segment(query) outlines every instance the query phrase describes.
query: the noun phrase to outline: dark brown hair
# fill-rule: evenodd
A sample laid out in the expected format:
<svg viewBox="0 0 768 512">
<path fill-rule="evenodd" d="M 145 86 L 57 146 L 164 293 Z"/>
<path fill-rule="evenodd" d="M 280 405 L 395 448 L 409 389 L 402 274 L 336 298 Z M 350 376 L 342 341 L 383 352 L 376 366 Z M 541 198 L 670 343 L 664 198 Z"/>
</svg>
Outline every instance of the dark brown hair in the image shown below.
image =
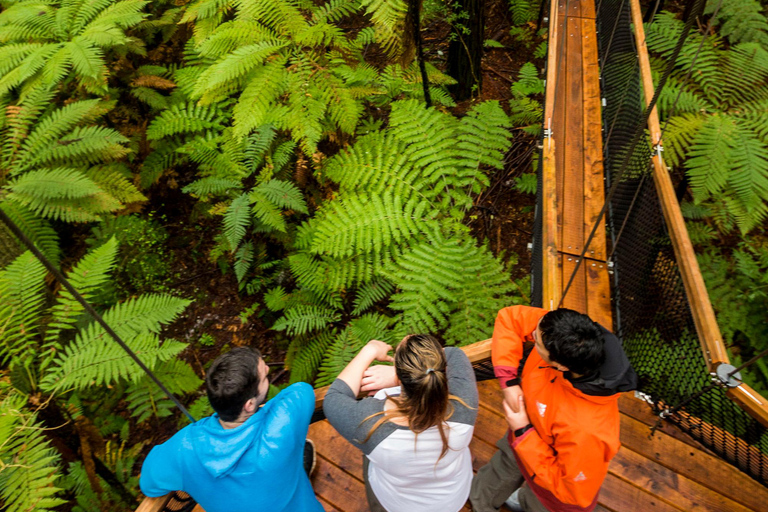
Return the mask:
<svg viewBox="0 0 768 512">
<path fill-rule="evenodd" d="M 401 397 L 388 397 L 397 405 L 396 409 L 375 414 L 365 420 L 383 414 L 382 418 L 378 420 L 371 429 L 366 439 L 366 442 L 379 426 L 390 419 L 398 417 L 406 418 L 410 429 L 417 435 L 433 426 L 437 427 L 443 446 L 440 458 L 444 456 L 449 448 L 445 422 L 453 414 L 453 406 L 449 400 L 456 400 L 467 406 L 460 398 L 449 394 L 446 370 L 446 360 L 444 351 L 438 340 L 434 336 L 423 334 L 415 334 L 405 338 L 395 351 L 395 370 L 402 387 Z"/>
</svg>

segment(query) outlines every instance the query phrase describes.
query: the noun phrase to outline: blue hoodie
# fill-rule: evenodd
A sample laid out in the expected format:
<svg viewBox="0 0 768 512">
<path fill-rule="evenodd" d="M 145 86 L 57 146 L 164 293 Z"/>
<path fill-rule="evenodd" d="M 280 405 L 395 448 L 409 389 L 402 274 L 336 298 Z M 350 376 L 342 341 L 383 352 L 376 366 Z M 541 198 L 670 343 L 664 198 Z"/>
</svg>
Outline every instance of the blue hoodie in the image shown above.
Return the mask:
<svg viewBox="0 0 768 512">
<path fill-rule="evenodd" d="M 315 397 L 312 387 L 305 383 L 297 383 L 286 388 L 237 428 L 223 429 L 216 414 L 200 420 L 182 429 L 166 442 L 153 448 L 144 462 L 140 478 L 140 487 L 145 496 L 158 497 L 176 490 L 186 491 L 208 512 L 299 511 L 322 512 L 323 508 L 317 500 L 302 464 L 304 442 L 313 410 Z"/>
</svg>

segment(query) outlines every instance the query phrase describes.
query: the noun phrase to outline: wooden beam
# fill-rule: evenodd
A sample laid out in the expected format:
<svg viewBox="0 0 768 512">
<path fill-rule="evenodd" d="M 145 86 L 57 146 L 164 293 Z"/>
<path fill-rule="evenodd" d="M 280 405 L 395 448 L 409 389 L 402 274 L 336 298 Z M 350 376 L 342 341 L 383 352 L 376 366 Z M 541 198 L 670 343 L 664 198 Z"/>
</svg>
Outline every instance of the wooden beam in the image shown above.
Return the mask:
<svg viewBox="0 0 768 512">
<path fill-rule="evenodd" d="M 670 176 L 660 152 L 652 157 L 654 181 L 687 296 L 699 339 L 708 369 L 712 371 L 720 363 L 730 363 L 716 318 L 680 208 Z M 646 106 L 650 104 L 654 89 L 639 0 L 631 0 L 632 21 L 634 26 L 641 75 L 645 94 Z M 740 387 L 730 390 L 728 395 L 748 413 L 768 427 L 768 401 L 743 383 Z M 658 114 L 655 106 L 647 120 L 653 146 L 662 145 L 661 132 Z"/>
<path fill-rule="evenodd" d="M 173 492 L 159 498 L 145 497 L 144 499 L 136 510 L 136 512 L 161 512 L 169 501 L 173 495 Z"/>
<path fill-rule="evenodd" d="M 555 90 L 557 86 L 558 57 L 559 25 L 559 0 L 551 0 L 549 28 L 548 57 L 545 99 L 545 112 L 544 123 L 545 129 L 549 130 L 549 136 L 544 138 L 542 154 L 542 231 L 542 307 L 553 310 L 559 302 L 561 293 L 556 240 L 557 240 L 557 216 L 558 206 L 557 202 L 556 143 L 551 132 L 555 106 Z"/>
</svg>

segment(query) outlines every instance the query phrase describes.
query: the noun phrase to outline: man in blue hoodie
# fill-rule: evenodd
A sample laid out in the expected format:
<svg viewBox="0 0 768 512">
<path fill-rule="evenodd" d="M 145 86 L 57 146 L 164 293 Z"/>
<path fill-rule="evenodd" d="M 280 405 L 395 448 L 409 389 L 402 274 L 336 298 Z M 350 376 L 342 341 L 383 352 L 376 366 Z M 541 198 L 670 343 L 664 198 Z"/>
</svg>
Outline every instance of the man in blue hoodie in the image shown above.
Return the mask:
<svg viewBox="0 0 768 512">
<path fill-rule="evenodd" d="M 303 466 L 303 453 L 308 427 L 314 408 L 315 395 L 311 386 L 305 383 L 292 384 L 260 408 L 268 393 L 267 367 L 257 350 L 250 348 L 236 348 L 215 360 L 206 377 L 207 394 L 215 413 L 184 428 L 166 442 L 153 448 L 144 462 L 140 478 L 140 487 L 145 496 L 158 497 L 176 490 L 186 491 L 208 512 L 251 512 L 257 510 L 274 512 L 287 511 L 322 512 L 323 508 L 317 500 Z"/>
</svg>

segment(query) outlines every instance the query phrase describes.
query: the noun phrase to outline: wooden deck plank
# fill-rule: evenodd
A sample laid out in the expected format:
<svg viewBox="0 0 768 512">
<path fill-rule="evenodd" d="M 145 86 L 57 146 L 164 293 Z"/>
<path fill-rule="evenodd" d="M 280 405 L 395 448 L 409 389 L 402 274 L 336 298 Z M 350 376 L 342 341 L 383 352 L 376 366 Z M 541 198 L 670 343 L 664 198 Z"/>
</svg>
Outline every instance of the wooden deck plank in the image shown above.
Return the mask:
<svg viewBox="0 0 768 512">
<path fill-rule="evenodd" d="M 668 505 L 667 503 L 644 490 L 614 475 L 609 473 L 600 491 L 598 501 L 601 505 L 618 512 L 628 512 L 632 511 L 643 512 L 680 512 L 682 509 Z"/>
<path fill-rule="evenodd" d="M 587 313 L 592 320 L 599 323 L 608 329 L 613 331 L 613 314 L 611 298 L 611 278 L 608 272 L 607 265 L 603 262 L 586 258 L 582 264 L 586 277 Z"/>
<path fill-rule="evenodd" d="M 749 509 L 736 502 L 661 465 L 656 463 L 623 446 L 611 463 L 609 472 L 631 482 L 670 504 L 689 512 L 751 512 Z"/>
<path fill-rule="evenodd" d="M 584 202 L 584 244 L 588 238 L 603 206 L 605 197 L 603 160 L 602 155 L 602 136 L 601 105 L 598 62 L 598 53 L 595 20 L 580 18 L 582 40 L 583 90 L 583 116 Z M 586 253 L 587 257 L 605 261 L 606 255 L 605 216 L 601 221 Z"/>
<path fill-rule="evenodd" d="M 322 455 L 317 457 L 317 466 L 312 481 L 315 493 L 337 509 L 344 512 L 364 512 L 368 510 L 367 501 L 363 482 L 336 466 Z M 321 454 L 326 453 L 320 449 Z"/>
<path fill-rule="evenodd" d="M 321 504 L 326 512 L 343 512 L 335 507 L 326 500 L 321 496 L 318 496 L 318 500 Z"/>
<path fill-rule="evenodd" d="M 559 140 L 561 145 L 565 146 L 564 166 L 557 170 L 563 173 L 564 186 L 562 199 L 564 214 L 560 227 L 562 235 L 562 244 L 558 250 L 573 254 L 579 254 L 583 248 L 584 236 L 584 151 L 582 134 L 584 129 L 582 89 L 583 67 L 581 36 L 581 19 L 568 17 L 564 36 L 567 41 L 566 59 L 567 65 L 566 78 L 566 88 L 564 98 L 566 102 L 565 124 L 560 128 L 564 134 Z"/>
<path fill-rule="evenodd" d="M 561 254 L 561 260 L 563 291 L 565 293 L 565 288 L 570 280 L 575 270 L 576 272 L 573 281 L 563 301 L 563 307 L 575 310 L 581 313 L 588 313 L 588 308 L 587 301 L 588 297 L 587 293 L 586 268 L 584 264 L 580 265 L 576 270 L 576 261 L 579 257 L 566 254 Z"/>
<path fill-rule="evenodd" d="M 768 489 L 727 463 L 676 439 L 662 432 L 658 432 L 649 440 L 649 426 L 626 415 L 621 414 L 621 442 L 628 448 L 659 464 L 732 500 L 754 510 L 765 510 L 765 505 L 768 501 Z"/>
<path fill-rule="evenodd" d="M 307 436 L 314 441 L 317 451 L 332 463 L 356 478 L 362 481 L 363 477 L 362 469 L 363 465 L 362 453 L 345 439 L 326 421 L 322 421 L 311 425 Z"/>
</svg>

